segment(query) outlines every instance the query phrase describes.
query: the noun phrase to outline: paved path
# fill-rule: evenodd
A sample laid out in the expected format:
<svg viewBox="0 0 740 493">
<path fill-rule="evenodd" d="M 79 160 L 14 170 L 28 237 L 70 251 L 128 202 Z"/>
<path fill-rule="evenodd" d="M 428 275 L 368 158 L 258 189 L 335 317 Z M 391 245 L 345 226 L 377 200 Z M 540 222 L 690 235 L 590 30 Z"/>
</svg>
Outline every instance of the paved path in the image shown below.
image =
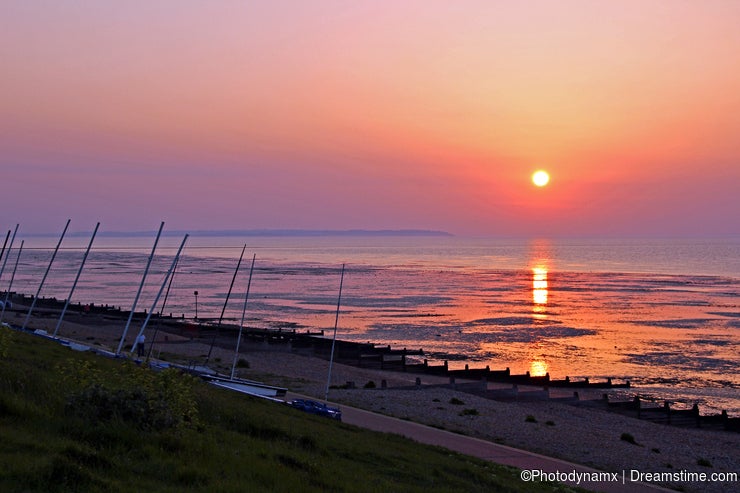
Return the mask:
<svg viewBox="0 0 740 493">
<path fill-rule="evenodd" d="M 584 466 L 491 442 L 446 431 L 424 425 L 379 414 L 343 405 L 330 404 L 341 408 L 344 423 L 376 431 L 398 434 L 409 438 L 421 443 L 440 446 L 453 451 L 491 461 L 499 464 L 511 466 L 527 471 L 542 471 L 548 473 L 559 473 L 564 476 L 569 474 L 582 473 L 606 476 L 604 472 Z M 624 478 L 621 472 L 610 481 L 581 481 L 564 479 L 560 482 L 593 491 L 611 493 L 633 492 L 638 493 L 653 493 L 674 491 L 648 484 L 631 482 L 627 471 Z M 285 400 L 297 398 L 316 399 L 312 397 L 288 393 Z M 523 476 L 529 473 L 523 472 Z"/>
</svg>

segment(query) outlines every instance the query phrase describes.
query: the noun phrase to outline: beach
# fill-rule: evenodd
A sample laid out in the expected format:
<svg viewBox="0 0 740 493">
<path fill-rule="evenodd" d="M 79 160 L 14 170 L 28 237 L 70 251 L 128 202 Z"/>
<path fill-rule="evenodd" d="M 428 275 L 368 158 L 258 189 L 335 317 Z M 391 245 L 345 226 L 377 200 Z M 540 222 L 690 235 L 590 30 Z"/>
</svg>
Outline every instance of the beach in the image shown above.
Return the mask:
<svg viewBox="0 0 740 493">
<path fill-rule="evenodd" d="M 678 473 L 683 471 L 713 473 L 740 472 L 740 433 L 662 425 L 603 410 L 554 401 L 514 402 L 495 401 L 452 389 L 432 386 L 449 382 L 448 378 L 354 367 L 335 363 L 332 369 L 332 387 L 329 392 L 329 400 L 339 405 L 351 406 L 530 451 L 611 472 Z M 324 399 L 329 362 L 324 359 L 277 350 L 264 350 L 255 345 L 244 345 L 239 357 L 248 362 L 248 367 L 237 368 L 238 376 L 288 388 L 292 392 Z M 86 344 L 115 350 L 126 318 L 74 312 L 66 316 L 59 335 Z M 199 365 L 210 349 L 206 341 L 169 331 L 158 331 L 152 349 L 152 356 Z M 688 483 L 674 482 L 661 485 L 684 490 L 716 492 L 734 491 L 738 483 L 722 482 Z M 223 373 L 229 373 L 234 350 L 216 346 L 213 351 L 210 366 Z M 53 332 L 59 315 L 41 310 L 31 318 L 28 327 Z M 129 350 L 140 325 L 133 324 L 124 347 Z M 17 325 L 22 318 L 19 312 L 4 319 Z M 634 444 L 622 439 L 623 433 L 634 437 Z M 421 386 L 416 386 L 416 378 L 421 378 Z M 351 381 L 355 388 L 344 388 Z M 155 324 L 146 330 L 151 335 Z"/>
<path fill-rule="evenodd" d="M 737 303 L 740 288 L 737 244 L 730 242 L 514 242 L 460 238 L 264 238 L 246 238 L 257 256 L 243 325 L 264 330 L 333 331 L 336 313 L 341 260 L 347 260 L 338 328 L 338 339 L 360 343 L 368 342 L 419 351 L 435 366 L 448 361 L 451 369 L 490 367 L 519 374 L 600 381 L 631 382 L 645 401 L 674 403 L 681 408 L 698 404 L 703 414 L 726 412 L 740 417 L 739 331 L 740 315 Z M 194 237 L 155 308 L 155 296 L 171 263 L 175 238 L 163 238 L 135 310 L 154 310 L 192 321 L 194 317 L 213 323 L 223 315 L 225 323 L 237 325 L 242 318 L 249 271 L 247 261 L 234 276 L 241 247 L 234 250 L 235 239 L 228 237 Z M 98 249 L 91 251 L 79 283 L 71 297 L 73 302 L 129 308 L 142 281 L 149 238 L 102 238 Z M 41 291 L 43 298 L 67 299 L 83 255 L 73 244 L 59 253 Z M 35 249 L 23 254 L 11 290 L 28 295 L 37 291 L 51 257 L 47 239 L 37 239 Z"/>
</svg>

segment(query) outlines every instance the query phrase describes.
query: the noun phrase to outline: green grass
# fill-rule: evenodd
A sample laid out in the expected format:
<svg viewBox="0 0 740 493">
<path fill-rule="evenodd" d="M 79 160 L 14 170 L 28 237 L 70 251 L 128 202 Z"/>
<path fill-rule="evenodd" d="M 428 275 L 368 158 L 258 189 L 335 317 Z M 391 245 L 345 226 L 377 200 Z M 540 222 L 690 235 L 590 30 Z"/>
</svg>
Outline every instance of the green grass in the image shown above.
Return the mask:
<svg viewBox="0 0 740 493">
<path fill-rule="evenodd" d="M 297 411 L 286 406 L 217 389 L 185 375 L 171 373 L 158 374 L 88 353 L 74 352 L 55 343 L 0 327 L 0 492 L 125 492 L 132 491 L 165 492 L 196 491 L 237 492 L 249 491 L 300 492 L 409 492 L 574 491 L 563 486 L 520 482 L 518 471 L 434 447 L 424 446 L 395 435 L 372 432 Z M 149 416 L 142 420 L 142 408 Z"/>
</svg>

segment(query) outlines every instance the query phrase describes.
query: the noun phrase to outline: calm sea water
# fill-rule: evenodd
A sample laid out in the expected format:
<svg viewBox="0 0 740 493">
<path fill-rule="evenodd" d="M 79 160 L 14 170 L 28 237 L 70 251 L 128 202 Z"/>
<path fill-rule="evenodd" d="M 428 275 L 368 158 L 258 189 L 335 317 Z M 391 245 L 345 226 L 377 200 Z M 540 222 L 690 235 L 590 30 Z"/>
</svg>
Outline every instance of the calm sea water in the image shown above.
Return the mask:
<svg viewBox="0 0 740 493">
<path fill-rule="evenodd" d="M 225 316 L 240 321 L 252 255 L 257 255 L 247 310 L 247 325 L 255 327 L 296 327 L 300 329 L 333 329 L 342 263 L 346 265 L 338 329 L 339 338 L 423 349 L 431 362 L 447 360 L 452 368 L 469 364 L 538 375 L 548 372 L 553 378 L 589 376 L 630 380 L 642 396 L 690 406 L 696 401 L 704 408 L 740 413 L 740 239 L 706 240 L 504 240 L 433 237 L 289 237 L 271 238 L 191 237 L 178 265 L 165 307 L 162 298 L 155 310 L 193 318 L 197 306 L 199 318 L 219 317 L 243 244 L 248 245 Z M 97 238 L 72 300 L 108 304 L 131 308 L 154 238 Z M 67 299 L 88 239 L 65 239 L 40 295 Z M 12 290 L 35 294 L 57 239 L 33 238 L 22 253 Z M 137 309 L 150 309 L 181 238 L 163 238 Z M 8 289 L 15 250 L 0 282 L 0 290 Z"/>
</svg>

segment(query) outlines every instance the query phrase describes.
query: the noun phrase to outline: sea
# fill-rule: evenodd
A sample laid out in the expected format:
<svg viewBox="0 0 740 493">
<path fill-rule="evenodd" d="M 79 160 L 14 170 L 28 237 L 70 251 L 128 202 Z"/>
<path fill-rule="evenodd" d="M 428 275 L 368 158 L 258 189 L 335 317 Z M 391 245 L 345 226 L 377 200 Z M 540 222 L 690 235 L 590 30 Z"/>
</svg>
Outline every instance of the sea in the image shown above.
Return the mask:
<svg viewBox="0 0 740 493">
<path fill-rule="evenodd" d="M 447 361 L 450 368 L 483 367 L 562 378 L 613 379 L 632 383 L 619 397 L 639 397 L 657 402 L 670 401 L 677 409 L 698 403 L 703 414 L 724 411 L 740 417 L 740 238 L 708 239 L 514 239 L 403 235 L 234 236 L 194 235 L 188 238 L 177 264 L 173 260 L 183 237 L 167 236 L 159 241 L 135 309 L 217 321 L 223 311 L 225 320 L 250 327 L 320 331 L 344 339 L 421 350 L 431 365 Z M 50 264 L 58 238 L 36 237 L 27 238 L 19 259 L 17 240 L 0 277 L 0 293 L 12 286 L 14 292 L 131 309 L 149 261 L 155 234 L 96 238 L 84 267 L 80 270 L 89 238 L 79 236 L 66 239 Z"/>
</svg>

